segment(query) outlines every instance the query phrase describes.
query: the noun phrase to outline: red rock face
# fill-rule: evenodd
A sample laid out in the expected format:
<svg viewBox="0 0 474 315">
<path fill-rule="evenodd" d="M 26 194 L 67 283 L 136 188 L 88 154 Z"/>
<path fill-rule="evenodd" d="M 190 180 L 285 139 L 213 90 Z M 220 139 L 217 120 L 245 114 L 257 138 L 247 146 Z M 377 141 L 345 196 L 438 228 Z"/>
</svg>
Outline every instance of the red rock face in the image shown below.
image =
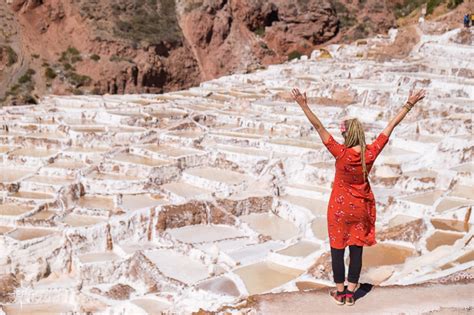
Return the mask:
<svg viewBox="0 0 474 315">
<path fill-rule="evenodd" d="M 358 5 L 352 1 L 321 0 L 290 1 L 282 0 L 243 0 L 239 1 L 217 0 L 192 1 L 162 0 L 151 2 L 106 0 L 94 3 L 84 0 L 14 0 L 10 7 L 18 23 L 17 43 L 13 46 L 24 65 L 20 67 L 10 66 L 15 80 L 0 78 L 1 93 L 8 90 L 30 68 L 36 71 L 32 78 L 33 83 L 27 92 L 31 95 L 85 93 L 110 94 L 135 93 L 158 93 L 188 88 L 203 81 L 238 72 L 249 72 L 267 65 L 286 61 L 289 57 L 310 54 L 316 47 L 329 41 L 344 40 L 341 33 L 360 36 L 359 32 L 384 32 L 395 23 L 389 5 L 370 0 Z M 76 48 L 78 55 L 60 59 L 70 46 Z M 12 102 L 13 94 L 8 101 Z"/>
<path fill-rule="evenodd" d="M 185 37 L 192 47 L 204 78 L 209 79 L 232 72 L 252 70 L 264 65 L 286 61 L 289 53 L 293 51 L 309 54 L 316 45 L 324 42 L 335 36 L 338 30 L 338 21 L 334 10 L 328 1 L 307 1 L 309 2 L 273 1 L 274 2 L 249 0 L 228 2 L 229 1 L 206 1 L 199 7 L 189 11 L 184 10 L 180 15 L 179 21 Z"/>
</svg>

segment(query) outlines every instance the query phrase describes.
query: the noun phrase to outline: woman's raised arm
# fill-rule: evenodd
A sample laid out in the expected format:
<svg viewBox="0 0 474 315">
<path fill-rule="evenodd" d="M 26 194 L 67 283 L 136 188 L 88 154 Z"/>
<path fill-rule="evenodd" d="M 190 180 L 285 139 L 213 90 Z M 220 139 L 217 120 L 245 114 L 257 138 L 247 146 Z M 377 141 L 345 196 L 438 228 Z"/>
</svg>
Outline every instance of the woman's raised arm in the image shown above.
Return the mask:
<svg viewBox="0 0 474 315">
<path fill-rule="evenodd" d="M 294 99 L 300 106 L 311 123 L 315 128 L 324 143 L 326 143 L 328 140 L 330 136 L 329 132 L 328 132 L 317 117 L 310 109 L 307 102 L 306 92 L 305 91 L 302 95 L 300 92 L 296 87 L 292 91 L 292 95 Z"/>
<path fill-rule="evenodd" d="M 394 128 L 403 120 L 406 115 L 412 108 L 416 103 L 425 97 L 426 91 L 422 89 L 415 93 L 412 91 L 410 91 L 408 100 L 403 106 L 395 117 L 391 119 L 387 126 L 386 127 L 382 132 L 384 134 L 388 137 L 390 136 Z"/>
</svg>

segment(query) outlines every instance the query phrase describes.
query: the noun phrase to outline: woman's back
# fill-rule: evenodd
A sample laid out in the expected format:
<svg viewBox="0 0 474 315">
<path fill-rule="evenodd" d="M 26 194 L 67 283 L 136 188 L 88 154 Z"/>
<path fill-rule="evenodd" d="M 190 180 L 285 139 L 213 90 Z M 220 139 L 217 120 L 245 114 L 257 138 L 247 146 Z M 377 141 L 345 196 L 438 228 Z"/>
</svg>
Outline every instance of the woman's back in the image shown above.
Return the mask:
<svg viewBox="0 0 474 315">
<path fill-rule="evenodd" d="M 360 148 L 353 147 L 349 148 L 339 143 L 331 136 L 328 141 L 329 142 L 324 143 L 333 156 L 336 158 L 336 171 L 335 182 L 340 180 L 347 184 L 360 184 L 364 183 L 364 175 L 362 165 Z M 388 137 L 382 133 L 370 144 L 366 145 L 365 156 L 365 161 L 368 173 L 371 169 L 375 160 L 382 150 L 385 145 L 388 141 Z"/>
</svg>

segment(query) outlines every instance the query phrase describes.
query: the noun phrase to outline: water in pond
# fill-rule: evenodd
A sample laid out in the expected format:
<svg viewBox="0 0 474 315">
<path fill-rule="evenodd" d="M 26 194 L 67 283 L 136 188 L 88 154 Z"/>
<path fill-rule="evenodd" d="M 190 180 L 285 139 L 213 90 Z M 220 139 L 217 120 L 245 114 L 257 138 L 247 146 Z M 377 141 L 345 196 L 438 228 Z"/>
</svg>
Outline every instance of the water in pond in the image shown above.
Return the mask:
<svg viewBox="0 0 474 315">
<path fill-rule="evenodd" d="M 208 167 L 200 167 L 198 168 L 194 168 L 186 170 L 185 172 L 191 175 L 200 177 L 205 178 L 209 180 L 221 182 L 229 184 L 239 184 L 243 181 L 249 179 L 247 175 L 232 171 L 223 169 Z"/>
<path fill-rule="evenodd" d="M 387 265 L 392 265 L 404 263 L 407 258 L 415 254 L 415 250 L 411 248 L 403 246 L 393 244 L 381 243 L 380 242 L 375 245 L 368 247 L 364 247 L 363 252 L 363 267 L 369 267 Z"/>
<path fill-rule="evenodd" d="M 138 195 L 124 195 L 122 198 L 122 202 L 121 207 L 128 210 L 134 210 L 146 208 L 151 208 L 163 204 L 167 202 L 163 197 L 159 195 L 140 194 Z"/>
<path fill-rule="evenodd" d="M 131 304 L 132 303 L 143 309 L 146 313 L 151 315 L 167 313 L 165 311 L 171 307 L 171 305 L 169 302 L 161 300 L 152 299 L 144 298 L 139 298 L 141 299 L 136 299 L 131 301 Z"/>
<path fill-rule="evenodd" d="M 419 218 L 402 214 L 398 214 L 389 220 L 388 225 L 389 227 L 393 227 L 398 225 L 407 223 L 417 219 Z"/>
<path fill-rule="evenodd" d="M 11 237 L 20 241 L 28 240 L 42 237 L 50 235 L 55 233 L 55 230 L 38 228 L 18 228 L 7 234 Z"/>
<path fill-rule="evenodd" d="M 6 314 L 11 315 L 23 315 L 27 314 L 42 315 L 59 315 L 73 313 L 74 309 L 75 309 L 73 305 L 65 304 L 17 304 L 13 305 L 7 305 L 3 306 Z"/>
<path fill-rule="evenodd" d="M 19 191 L 17 192 L 12 194 L 11 196 L 16 198 L 27 199 L 54 199 L 54 195 L 44 193 L 34 192 Z"/>
<path fill-rule="evenodd" d="M 101 196 L 85 195 L 80 198 L 77 203 L 77 206 L 84 208 L 97 209 L 102 209 L 113 210 L 115 207 L 113 197 Z"/>
<path fill-rule="evenodd" d="M 455 241 L 463 237 L 465 235 L 462 233 L 446 231 L 436 230 L 432 235 L 427 238 L 426 243 L 426 248 L 430 251 L 431 251 L 440 246 L 445 245 L 450 245 L 454 244 Z"/>
<path fill-rule="evenodd" d="M 234 227 L 230 226 L 216 225 L 192 225 L 184 227 L 171 229 L 169 229 L 166 231 L 179 241 L 187 243 L 191 243 L 212 242 L 220 240 L 241 237 L 246 236 L 243 232 Z"/>
<path fill-rule="evenodd" d="M 254 264 L 236 269 L 234 272 L 241 277 L 246 287 L 249 294 L 260 294 L 282 285 L 294 279 L 303 273 L 304 270 L 295 269 L 270 262 L 259 262 Z"/>
<path fill-rule="evenodd" d="M 151 251 L 145 253 L 146 257 L 151 260 L 164 275 L 190 285 L 209 276 L 208 269 L 204 264 L 187 256 L 170 249 L 159 249 Z"/>
<path fill-rule="evenodd" d="M 30 211 L 35 207 L 25 205 L 9 204 L 0 204 L 0 215 L 7 216 L 16 216 L 21 215 Z"/>
<path fill-rule="evenodd" d="M 328 238 L 327 219 L 326 217 L 317 217 L 312 221 L 311 226 L 313 233 L 318 239 L 323 240 L 327 239 Z"/>
<path fill-rule="evenodd" d="M 432 206 L 435 202 L 443 193 L 443 191 L 439 190 L 434 190 L 436 191 L 428 192 L 411 196 L 404 198 L 404 199 L 412 202 L 421 204 L 429 206 Z"/>
<path fill-rule="evenodd" d="M 64 219 L 64 223 L 65 223 L 72 227 L 77 227 L 93 225 L 107 221 L 106 220 L 106 218 L 99 217 L 95 216 L 88 216 L 82 215 L 68 214 Z"/>
<path fill-rule="evenodd" d="M 277 251 L 277 253 L 284 255 L 296 257 L 304 257 L 314 252 L 319 249 L 320 249 L 320 245 L 312 242 L 306 241 L 300 241 L 284 249 Z"/>
<path fill-rule="evenodd" d="M 239 218 L 246 223 L 254 230 L 259 233 L 263 235 L 267 235 L 276 240 L 286 240 L 292 238 L 298 234 L 298 230 L 296 226 L 291 222 L 281 218 L 273 214 L 265 213 L 253 213 L 248 215 L 244 215 Z"/>
<path fill-rule="evenodd" d="M 449 219 L 438 218 L 435 218 L 431 219 L 431 222 L 436 229 L 452 231 L 465 232 L 465 226 L 464 221 Z"/>
</svg>

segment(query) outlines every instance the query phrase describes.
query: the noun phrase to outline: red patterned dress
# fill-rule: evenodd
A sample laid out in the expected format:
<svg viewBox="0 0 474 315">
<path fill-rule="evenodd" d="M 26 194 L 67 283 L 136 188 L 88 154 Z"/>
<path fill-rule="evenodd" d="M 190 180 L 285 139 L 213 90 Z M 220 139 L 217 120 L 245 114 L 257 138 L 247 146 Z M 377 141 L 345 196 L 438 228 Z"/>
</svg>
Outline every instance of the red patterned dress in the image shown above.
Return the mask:
<svg viewBox="0 0 474 315">
<path fill-rule="evenodd" d="M 324 144 L 330 152 L 336 159 L 335 165 L 336 169 L 335 176 L 328 206 L 327 217 L 328 230 L 330 246 L 334 248 L 341 249 L 349 245 L 370 246 L 376 244 L 375 235 L 376 206 L 374 196 L 368 181 L 364 182 L 360 153 L 337 142 L 331 135 L 328 140 Z M 382 133 L 372 143 L 367 145 L 365 154 L 367 169 L 369 173 L 375 160 L 388 141 L 388 137 Z"/>
</svg>

